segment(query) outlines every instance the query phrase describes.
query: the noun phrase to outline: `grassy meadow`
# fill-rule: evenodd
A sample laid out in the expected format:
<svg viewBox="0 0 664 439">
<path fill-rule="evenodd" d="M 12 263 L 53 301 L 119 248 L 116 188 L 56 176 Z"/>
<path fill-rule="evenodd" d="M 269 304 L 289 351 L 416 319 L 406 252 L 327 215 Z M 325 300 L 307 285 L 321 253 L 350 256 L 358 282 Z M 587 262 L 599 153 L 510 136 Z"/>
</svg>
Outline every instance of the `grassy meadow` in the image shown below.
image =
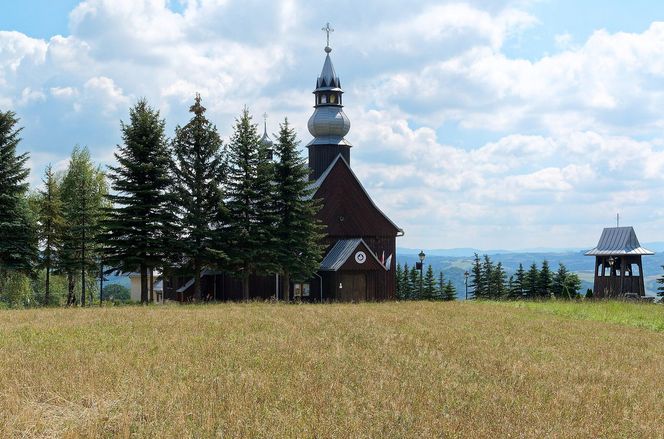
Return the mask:
<svg viewBox="0 0 664 439">
<path fill-rule="evenodd" d="M 129 307 L 94 309 L 48 309 L 0 311 L 0 437 L 322 437 L 354 438 L 371 437 L 664 437 L 664 306 L 599 303 L 505 305 L 493 303 L 407 303 L 315 305 L 231 304 L 200 306 Z M 612 312 L 623 312 L 619 319 L 606 318 Z"/>
</svg>

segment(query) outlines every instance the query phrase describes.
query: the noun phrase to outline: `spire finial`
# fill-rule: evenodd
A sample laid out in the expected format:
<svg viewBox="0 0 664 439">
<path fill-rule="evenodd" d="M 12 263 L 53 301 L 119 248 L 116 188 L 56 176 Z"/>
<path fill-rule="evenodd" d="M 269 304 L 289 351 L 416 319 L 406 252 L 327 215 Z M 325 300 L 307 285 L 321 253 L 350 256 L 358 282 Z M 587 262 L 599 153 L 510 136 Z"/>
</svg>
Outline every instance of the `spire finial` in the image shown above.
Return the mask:
<svg viewBox="0 0 664 439">
<path fill-rule="evenodd" d="M 330 23 L 328 21 L 325 26 L 321 30 L 325 32 L 326 32 L 327 42 L 325 49 L 324 49 L 326 53 L 330 53 L 332 50 L 330 46 L 330 33 L 335 31 L 334 30 L 334 29 L 330 27 Z"/>
<path fill-rule="evenodd" d="M 263 115 L 264 121 L 264 134 L 267 134 L 267 124 L 268 114 L 266 111 Z"/>
<path fill-rule="evenodd" d="M 617 227 L 619 227 L 619 222 L 620 220 L 619 213 L 616 214 Z"/>
</svg>

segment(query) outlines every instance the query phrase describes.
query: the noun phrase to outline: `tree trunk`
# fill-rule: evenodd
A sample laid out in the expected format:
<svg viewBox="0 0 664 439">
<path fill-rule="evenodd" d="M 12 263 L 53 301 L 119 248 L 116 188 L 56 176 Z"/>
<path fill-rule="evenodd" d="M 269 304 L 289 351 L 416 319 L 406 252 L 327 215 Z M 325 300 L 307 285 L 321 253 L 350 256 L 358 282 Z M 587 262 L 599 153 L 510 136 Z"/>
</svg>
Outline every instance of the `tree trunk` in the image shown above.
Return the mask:
<svg viewBox="0 0 664 439">
<path fill-rule="evenodd" d="M 194 258 L 194 287 L 193 296 L 196 301 L 200 301 L 202 299 L 201 294 L 201 278 L 199 262 L 198 258 Z"/>
<path fill-rule="evenodd" d="M 289 302 L 290 296 L 290 274 L 288 271 L 284 271 L 282 275 L 282 293 L 283 301 L 285 302 Z"/>
<path fill-rule="evenodd" d="M 148 280 L 147 267 L 145 263 L 140 263 L 140 271 L 141 293 L 141 303 L 148 303 Z"/>
<path fill-rule="evenodd" d="M 249 301 L 250 297 L 250 281 L 249 264 L 245 262 L 242 277 L 242 292 L 243 300 L 245 301 Z"/>
<path fill-rule="evenodd" d="M 76 305 L 76 300 L 74 291 L 75 287 L 75 282 L 74 278 L 73 273 L 69 272 L 67 274 L 68 287 L 68 291 L 67 304 L 68 306 L 75 305 Z"/>
<path fill-rule="evenodd" d="M 86 304 L 86 281 L 85 258 L 85 254 L 84 252 L 85 246 L 82 246 L 82 253 L 81 276 L 81 306 L 85 306 Z"/>
<path fill-rule="evenodd" d="M 150 281 L 149 288 L 149 299 L 152 304 L 154 301 L 154 269 L 150 266 L 149 273 L 149 283 Z"/>
<path fill-rule="evenodd" d="M 46 268 L 45 292 L 44 301 L 44 306 L 48 306 L 50 301 L 50 265 L 47 265 Z"/>
</svg>

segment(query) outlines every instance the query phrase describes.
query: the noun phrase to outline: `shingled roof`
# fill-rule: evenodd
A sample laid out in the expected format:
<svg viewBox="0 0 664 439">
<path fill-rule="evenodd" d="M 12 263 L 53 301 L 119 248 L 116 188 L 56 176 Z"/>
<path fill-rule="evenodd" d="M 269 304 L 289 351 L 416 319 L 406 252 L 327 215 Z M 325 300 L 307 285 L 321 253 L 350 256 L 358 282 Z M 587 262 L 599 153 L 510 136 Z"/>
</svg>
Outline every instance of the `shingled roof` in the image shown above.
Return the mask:
<svg viewBox="0 0 664 439">
<path fill-rule="evenodd" d="M 598 244 L 595 248 L 585 253 L 588 256 L 608 256 L 631 255 L 652 255 L 655 253 L 640 246 L 640 244 L 634 230 L 632 226 L 628 227 L 618 227 L 604 228 Z"/>
</svg>

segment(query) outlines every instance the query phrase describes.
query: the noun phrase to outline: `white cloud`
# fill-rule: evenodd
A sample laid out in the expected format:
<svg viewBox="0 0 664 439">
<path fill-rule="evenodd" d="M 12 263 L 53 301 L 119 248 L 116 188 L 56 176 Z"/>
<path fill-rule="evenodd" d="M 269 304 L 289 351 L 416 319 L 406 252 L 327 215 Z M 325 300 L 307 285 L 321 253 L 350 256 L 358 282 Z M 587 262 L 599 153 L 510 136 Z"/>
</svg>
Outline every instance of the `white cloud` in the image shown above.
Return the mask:
<svg viewBox="0 0 664 439">
<path fill-rule="evenodd" d="M 353 166 L 383 210 L 407 231 L 400 245 L 514 247 L 578 244 L 581 236 L 595 236 L 597 227 L 619 209 L 625 218 L 640 218 L 639 210 L 653 211 L 644 227 L 651 231 L 664 224 L 664 211 L 655 209 L 664 173 L 664 23 L 654 23 L 642 33 L 596 31 L 584 42 L 567 34 L 551 36 L 559 52 L 527 60 L 508 56 L 505 43 L 547 18 L 529 14 L 526 2 L 477 0 L 467 2 L 419 0 L 396 2 L 338 0 L 334 9 L 333 57 L 346 91 L 346 110 L 352 122 Z M 171 9 L 167 0 L 85 0 L 70 13 L 71 34 L 40 41 L 17 32 L 0 32 L 0 107 L 17 109 L 26 127 L 24 147 L 32 151 L 33 182 L 37 182 L 47 161 L 63 163 L 73 144 L 88 145 L 99 160 L 112 160 L 112 147 L 120 141 L 119 119 L 126 119 L 129 105 L 144 96 L 167 117 L 169 128 L 188 119 L 187 108 L 195 92 L 202 92 L 209 116 L 228 137 L 233 119 L 246 103 L 256 115 L 268 111 L 272 132 L 284 115 L 289 117 L 305 144 L 309 137 L 305 124 L 312 110 L 311 87 L 323 61 L 321 25 L 328 20 L 325 8 L 314 9 L 297 0 L 267 3 L 256 0 L 182 0 L 182 14 Z"/>
</svg>

